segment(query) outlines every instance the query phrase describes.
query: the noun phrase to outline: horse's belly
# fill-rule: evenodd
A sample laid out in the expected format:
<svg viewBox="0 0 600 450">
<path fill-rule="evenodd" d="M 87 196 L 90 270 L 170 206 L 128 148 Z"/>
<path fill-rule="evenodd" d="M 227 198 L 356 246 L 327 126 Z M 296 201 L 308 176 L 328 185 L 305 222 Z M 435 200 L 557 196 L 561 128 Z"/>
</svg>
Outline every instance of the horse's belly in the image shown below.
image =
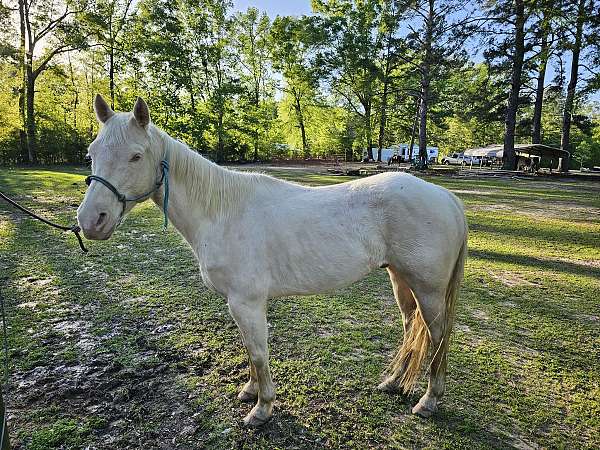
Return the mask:
<svg viewBox="0 0 600 450">
<path fill-rule="evenodd" d="M 293 295 L 308 295 L 329 293 L 336 290 L 343 288 L 361 279 L 369 273 L 371 269 L 367 271 L 363 270 L 350 273 L 345 273 L 338 277 L 321 277 L 307 278 L 301 282 L 292 282 L 285 285 L 278 286 L 272 290 L 269 296 L 274 297 Z"/>
<path fill-rule="evenodd" d="M 312 254 L 291 258 L 284 261 L 280 260 L 276 267 L 272 269 L 272 281 L 270 289 L 270 297 L 290 295 L 306 295 L 330 292 L 344 287 L 364 277 L 379 265 L 370 255 L 364 253 L 352 255 L 346 254 L 340 255 L 332 251 L 329 255 L 321 253 L 317 255 Z"/>
</svg>

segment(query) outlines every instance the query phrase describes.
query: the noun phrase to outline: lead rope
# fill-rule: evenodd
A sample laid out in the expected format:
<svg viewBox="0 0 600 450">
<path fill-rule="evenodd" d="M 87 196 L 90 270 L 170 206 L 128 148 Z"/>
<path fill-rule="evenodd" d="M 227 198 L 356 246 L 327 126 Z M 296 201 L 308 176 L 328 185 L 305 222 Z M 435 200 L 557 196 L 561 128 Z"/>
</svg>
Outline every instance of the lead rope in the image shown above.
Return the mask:
<svg viewBox="0 0 600 450">
<path fill-rule="evenodd" d="M 168 227 L 168 214 L 169 192 L 169 171 L 168 152 L 165 157 L 161 162 L 163 173 L 164 194 L 163 199 L 163 207 L 164 219 L 163 228 L 165 231 Z"/>
<path fill-rule="evenodd" d="M 83 252 L 87 252 L 88 251 L 85 247 L 82 239 L 79 233 L 81 230 L 78 225 L 68 226 L 64 226 L 50 221 L 36 214 L 30 210 L 22 206 L 4 194 L 5 193 L 0 192 L 0 197 L 13 206 L 32 217 L 50 226 L 61 230 L 66 232 L 70 232 L 74 233 L 77 238 L 80 247 Z"/>
<path fill-rule="evenodd" d="M 50 226 L 66 232 L 72 232 L 76 236 L 81 249 L 84 253 L 88 251 L 85 247 L 82 239 L 79 233 L 81 231 L 79 226 L 75 225 L 69 227 L 54 223 L 36 214 L 8 197 L 4 193 L 0 192 L 0 197 L 16 208 L 32 217 Z M 4 386 L 8 389 L 9 362 L 8 343 L 7 333 L 6 315 L 4 298 L 0 290 L 0 307 L 2 319 L 4 362 Z M 0 450 L 10 449 L 9 437 L 7 431 L 6 408 L 1 390 L 0 392 L 0 420 L 2 420 L 0 435 Z"/>
<path fill-rule="evenodd" d="M 8 350 L 7 330 L 4 298 L 0 289 L 0 299 L 2 319 L 4 356 L 4 385 L 7 391 L 8 389 L 8 372 L 9 368 L 8 357 L 9 359 Z M 7 430 L 6 409 L 3 396 L 4 392 L 0 391 L 0 415 L 2 421 L 0 439 L 0 449 L 4 450 L 10 448 L 9 438 Z"/>
</svg>

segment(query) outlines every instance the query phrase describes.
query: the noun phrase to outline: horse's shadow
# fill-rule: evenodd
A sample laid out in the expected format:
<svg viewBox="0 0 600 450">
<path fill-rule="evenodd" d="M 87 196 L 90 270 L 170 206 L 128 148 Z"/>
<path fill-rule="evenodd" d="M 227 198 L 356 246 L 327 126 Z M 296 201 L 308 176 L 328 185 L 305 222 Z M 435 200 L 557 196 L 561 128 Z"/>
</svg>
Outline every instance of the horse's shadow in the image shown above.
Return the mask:
<svg viewBox="0 0 600 450">
<path fill-rule="evenodd" d="M 282 446 L 286 448 L 304 448 L 302 449 L 322 448 L 326 446 L 324 438 L 302 424 L 298 417 L 286 411 L 277 410 L 274 414 L 272 419 L 261 427 L 257 428 L 245 428 L 241 425 L 244 439 L 243 443 L 247 446 L 251 446 L 267 442 L 274 448 L 278 448 Z M 243 444 L 240 440 L 237 444 Z"/>
</svg>

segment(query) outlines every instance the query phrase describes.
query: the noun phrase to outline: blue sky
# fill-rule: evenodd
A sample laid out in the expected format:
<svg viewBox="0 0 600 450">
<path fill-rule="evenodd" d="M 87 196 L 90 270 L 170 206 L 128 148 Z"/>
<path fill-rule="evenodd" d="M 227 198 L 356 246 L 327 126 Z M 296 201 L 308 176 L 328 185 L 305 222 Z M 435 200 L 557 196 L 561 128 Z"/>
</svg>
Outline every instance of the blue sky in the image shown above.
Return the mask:
<svg viewBox="0 0 600 450">
<path fill-rule="evenodd" d="M 235 10 L 244 11 L 249 7 L 255 7 L 261 11 L 265 11 L 272 19 L 278 15 L 298 15 L 307 14 L 311 12 L 310 0 L 233 0 Z"/>
</svg>

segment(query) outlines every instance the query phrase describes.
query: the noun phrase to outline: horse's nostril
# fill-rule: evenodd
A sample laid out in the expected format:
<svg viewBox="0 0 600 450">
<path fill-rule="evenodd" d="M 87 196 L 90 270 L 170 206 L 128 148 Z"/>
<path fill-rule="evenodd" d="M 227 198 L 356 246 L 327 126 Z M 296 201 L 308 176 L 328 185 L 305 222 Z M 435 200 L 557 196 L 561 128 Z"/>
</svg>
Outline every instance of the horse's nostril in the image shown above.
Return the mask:
<svg viewBox="0 0 600 450">
<path fill-rule="evenodd" d="M 96 225 L 98 227 L 102 225 L 105 221 L 107 217 L 107 214 L 103 212 L 99 214 Z"/>
</svg>

